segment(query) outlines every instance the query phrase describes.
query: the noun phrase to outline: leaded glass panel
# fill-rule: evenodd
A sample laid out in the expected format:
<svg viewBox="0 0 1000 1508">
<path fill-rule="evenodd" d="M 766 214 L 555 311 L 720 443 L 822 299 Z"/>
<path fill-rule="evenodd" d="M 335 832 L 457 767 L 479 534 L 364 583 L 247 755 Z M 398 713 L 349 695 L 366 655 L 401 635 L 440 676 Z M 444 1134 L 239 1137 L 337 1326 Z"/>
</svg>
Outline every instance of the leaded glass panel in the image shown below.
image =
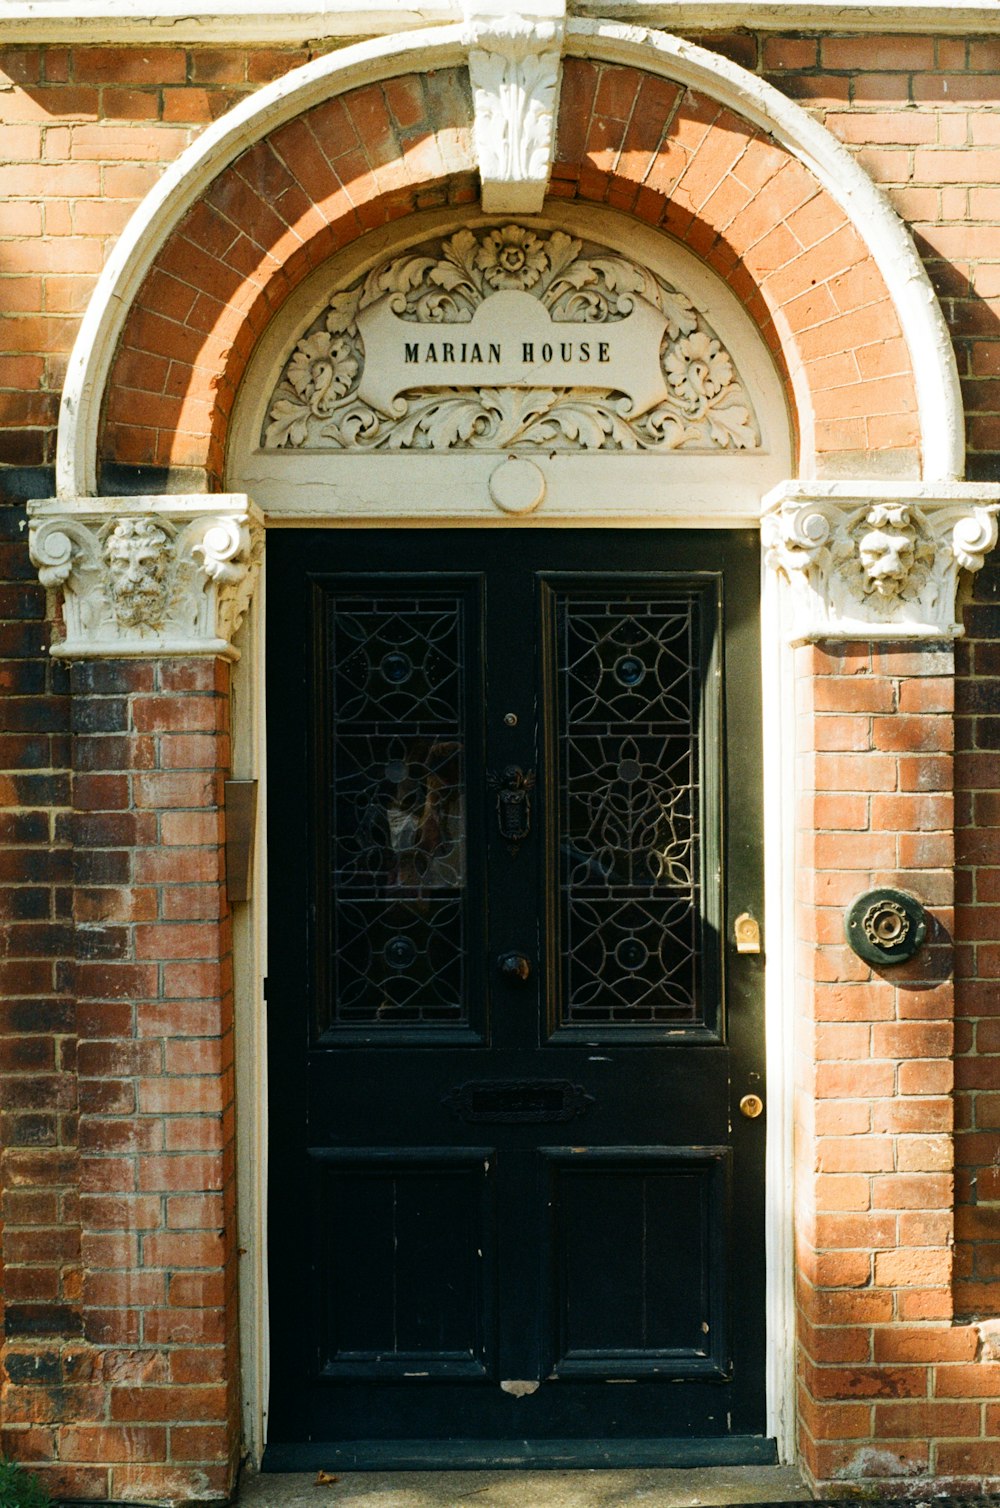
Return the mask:
<svg viewBox="0 0 1000 1508">
<path fill-rule="evenodd" d="M 702 867 L 701 711 L 704 609 L 700 593 L 648 588 L 608 594 L 577 587 L 554 591 L 557 780 L 555 824 L 559 874 L 558 901 L 562 987 L 559 1020 L 564 1027 L 677 1027 L 701 1025 Z"/>
<path fill-rule="evenodd" d="M 465 897 L 467 887 L 465 651 L 467 604 L 462 595 L 415 590 L 412 582 L 365 592 L 339 592 L 329 598 L 327 628 L 329 814 L 328 846 L 333 902 L 329 921 L 331 1010 L 333 1027 L 383 1029 L 464 1025 L 467 1019 Z"/>
</svg>

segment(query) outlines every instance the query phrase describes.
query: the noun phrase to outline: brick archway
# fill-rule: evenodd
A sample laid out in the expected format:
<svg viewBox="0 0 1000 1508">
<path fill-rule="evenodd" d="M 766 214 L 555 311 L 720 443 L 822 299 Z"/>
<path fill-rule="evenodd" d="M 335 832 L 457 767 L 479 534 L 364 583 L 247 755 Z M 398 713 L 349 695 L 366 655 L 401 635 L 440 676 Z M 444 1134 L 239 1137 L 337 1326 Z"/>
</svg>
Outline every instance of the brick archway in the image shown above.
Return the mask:
<svg viewBox="0 0 1000 1508">
<path fill-rule="evenodd" d="M 845 212 L 805 165 L 765 131 L 712 98 L 635 67 L 573 59 L 566 62 L 550 199 L 608 205 L 675 236 L 722 276 L 748 309 L 782 370 L 799 430 L 801 474 L 833 469 L 917 475 L 920 462 L 920 411 L 911 358 L 892 296 L 869 248 Z M 425 207 L 475 203 L 477 192 L 470 100 L 463 71 L 449 69 L 371 83 L 315 106 L 253 143 L 217 176 L 164 242 L 128 313 L 109 383 L 99 451 L 103 465 L 170 468 L 192 487 L 221 487 L 228 424 L 236 391 L 257 338 L 300 280 L 340 249 L 367 232 Z"/>
</svg>

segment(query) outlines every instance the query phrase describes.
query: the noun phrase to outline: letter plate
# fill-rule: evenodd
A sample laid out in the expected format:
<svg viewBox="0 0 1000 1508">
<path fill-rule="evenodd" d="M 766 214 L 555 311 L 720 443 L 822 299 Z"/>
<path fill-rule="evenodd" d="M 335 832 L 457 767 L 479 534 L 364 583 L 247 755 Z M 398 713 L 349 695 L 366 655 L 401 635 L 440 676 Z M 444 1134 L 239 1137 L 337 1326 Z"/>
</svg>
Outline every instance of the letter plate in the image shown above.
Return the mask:
<svg viewBox="0 0 1000 1508">
<path fill-rule="evenodd" d="M 580 1085 L 562 1080 L 529 1080 L 525 1081 L 470 1081 L 455 1087 L 442 1097 L 441 1103 L 462 1121 L 475 1124 L 538 1124 L 568 1121 L 583 1113 L 594 1100 Z"/>
</svg>

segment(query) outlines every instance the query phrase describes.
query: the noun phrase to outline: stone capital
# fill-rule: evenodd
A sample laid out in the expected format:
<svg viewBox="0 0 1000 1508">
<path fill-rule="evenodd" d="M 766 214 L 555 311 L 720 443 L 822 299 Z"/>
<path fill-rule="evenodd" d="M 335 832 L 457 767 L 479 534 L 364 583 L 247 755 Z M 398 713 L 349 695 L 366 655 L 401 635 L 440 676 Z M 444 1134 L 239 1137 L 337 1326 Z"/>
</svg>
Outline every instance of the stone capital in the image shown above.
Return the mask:
<svg viewBox="0 0 1000 1508">
<path fill-rule="evenodd" d="M 474 137 L 479 162 L 483 211 L 491 213 L 532 213 L 541 211 L 551 168 L 566 11 L 566 0 L 533 0 L 514 9 L 502 0 L 465 0 L 464 33 L 475 112 Z"/>
<path fill-rule="evenodd" d="M 44 585 L 61 593 L 62 631 L 50 651 L 59 658 L 202 656 L 239 657 L 231 641 L 247 611 L 264 549 L 262 516 L 245 495 L 221 495 L 46 499 L 29 504 L 29 552 Z"/>
<path fill-rule="evenodd" d="M 956 596 L 961 571 L 976 572 L 997 541 L 1000 485 L 965 482 L 935 483 L 862 481 L 786 482 L 765 497 L 761 531 L 767 563 L 791 585 L 794 601 L 793 643 L 829 638 L 949 639 L 964 632 L 956 614 Z"/>
</svg>

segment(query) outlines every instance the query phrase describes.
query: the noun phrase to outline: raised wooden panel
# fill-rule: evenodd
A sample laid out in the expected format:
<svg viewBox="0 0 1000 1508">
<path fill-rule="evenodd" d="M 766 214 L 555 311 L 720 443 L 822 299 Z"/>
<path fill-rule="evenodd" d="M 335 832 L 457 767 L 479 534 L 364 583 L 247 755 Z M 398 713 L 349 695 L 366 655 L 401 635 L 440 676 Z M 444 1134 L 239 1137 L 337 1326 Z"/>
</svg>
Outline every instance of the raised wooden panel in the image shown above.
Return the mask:
<svg viewBox="0 0 1000 1508">
<path fill-rule="evenodd" d="M 554 1349 L 552 1369 L 559 1377 L 677 1378 L 728 1374 L 726 1246 L 729 1154 L 726 1148 L 646 1148 L 554 1150 L 547 1155 L 550 1216 L 548 1261 L 549 1307 Z"/>
<path fill-rule="evenodd" d="M 494 1157 L 490 1149 L 360 1150 L 343 1153 L 327 1150 L 313 1152 L 314 1223 L 312 1261 L 316 1295 L 316 1369 L 320 1375 L 354 1380 L 483 1377 L 492 1370 L 494 1350 L 495 1226 L 490 1172 Z"/>
</svg>

